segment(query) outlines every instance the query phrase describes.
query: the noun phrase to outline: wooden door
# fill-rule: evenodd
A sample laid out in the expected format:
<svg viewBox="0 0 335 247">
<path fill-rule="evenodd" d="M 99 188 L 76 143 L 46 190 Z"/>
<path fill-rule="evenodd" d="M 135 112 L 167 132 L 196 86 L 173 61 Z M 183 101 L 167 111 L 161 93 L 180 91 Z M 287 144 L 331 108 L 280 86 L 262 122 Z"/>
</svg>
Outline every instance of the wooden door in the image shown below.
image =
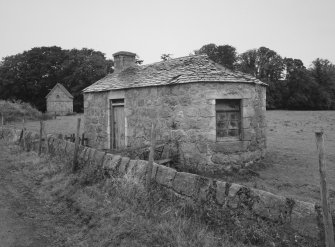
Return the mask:
<svg viewBox="0 0 335 247">
<path fill-rule="evenodd" d="M 113 120 L 114 122 L 112 126 L 112 134 L 113 136 L 112 141 L 113 145 L 112 145 L 114 149 L 119 149 L 125 146 L 125 123 L 124 106 L 122 105 L 117 105 L 119 106 L 114 106 L 112 107 L 113 115 Z"/>
</svg>

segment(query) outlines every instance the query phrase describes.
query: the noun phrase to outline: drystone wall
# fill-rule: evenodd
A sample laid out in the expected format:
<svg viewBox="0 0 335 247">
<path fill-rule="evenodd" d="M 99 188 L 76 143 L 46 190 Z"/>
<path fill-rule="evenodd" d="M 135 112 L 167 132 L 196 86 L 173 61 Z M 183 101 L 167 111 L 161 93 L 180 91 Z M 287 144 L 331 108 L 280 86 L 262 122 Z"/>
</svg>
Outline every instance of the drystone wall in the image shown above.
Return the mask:
<svg viewBox="0 0 335 247">
<path fill-rule="evenodd" d="M 247 187 L 237 184 L 220 181 L 184 172 L 178 172 L 171 168 L 161 165 L 155 164 L 151 177 L 157 184 L 172 191 L 181 197 L 189 199 L 200 205 L 205 202 L 214 205 L 213 209 L 227 208 L 231 210 L 243 210 L 251 215 L 259 217 L 275 224 L 284 226 L 295 231 L 304 236 L 318 238 L 321 236 L 323 231 L 322 218 L 320 211 L 320 207 L 314 204 L 280 196 L 264 191 Z M 96 149 L 80 146 L 78 159 L 81 166 L 100 165 L 98 166 L 111 176 L 127 176 L 138 182 L 139 184 L 145 182 L 147 167 L 147 161 L 141 160 L 133 160 L 127 157 L 105 153 Z M 30 132 L 26 132 L 20 137 L 21 131 L 7 128 L 0 128 L 0 139 L 5 139 L 18 143 L 21 137 L 20 145 L 27 151 L 38 151 L 38 134 Z M 47 139 L 48 149 L 51 155 L 55 155 L 65 159 L 72 159 L 74 150 L 74 143 L 59 139 L 49 134 Z M 43 150 L 47 150 L 44 146 Z"/>
</svg>

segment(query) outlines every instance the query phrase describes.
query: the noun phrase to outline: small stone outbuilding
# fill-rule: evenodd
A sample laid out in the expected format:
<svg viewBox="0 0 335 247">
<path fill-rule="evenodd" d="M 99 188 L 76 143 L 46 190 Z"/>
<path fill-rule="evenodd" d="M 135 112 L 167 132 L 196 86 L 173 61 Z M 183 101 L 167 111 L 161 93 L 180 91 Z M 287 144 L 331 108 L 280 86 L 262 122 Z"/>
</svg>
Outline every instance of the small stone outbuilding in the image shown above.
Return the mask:
<svg viewBox="0 0 335 247">
<path fill-rule="evenodd" d="M 177 58 L 146 65 L 138 66 L 135 62 L 136 54 L 128 52 L 119 52 L 114 54 L 115 71 L 83 90 L 84 96 L 85 131 L 90 146 L 102 149 L 121 149 L 125 147 L 138 147 L 150 144 L 150 131 L 152 122 L 157 123 L 157 140 L 162 142 L 175 144 L 175 150 L 178 155 L 180 163 L 193 169 L 211 171 L 219 169 L 230 169 L 233 164 L 242 164 L 264 156 L 266 145 L 265 117 L 266 107 L 266 84 L 251 76 L 240 72 L 230 70 L 210 60 L 207 55 L 196 55 Z"/>
<path fill-rule="evenodd" d="M 51 114 L 64 115 L 71 113 L 73 113 L 73 97 L 64 86 L 59 83 L 57 83 L 46 96 L 47 104 L 47 112 Z"/>
</svg>

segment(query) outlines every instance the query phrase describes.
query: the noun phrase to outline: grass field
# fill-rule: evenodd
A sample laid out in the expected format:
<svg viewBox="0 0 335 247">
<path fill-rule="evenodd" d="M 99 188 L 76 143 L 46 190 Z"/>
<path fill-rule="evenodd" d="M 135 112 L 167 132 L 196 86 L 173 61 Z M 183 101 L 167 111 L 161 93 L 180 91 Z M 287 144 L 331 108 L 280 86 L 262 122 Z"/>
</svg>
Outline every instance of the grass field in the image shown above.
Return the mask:
<svg viewBox="0 0 335 247">
<path fill-rule="evenodd" d="M 320 199 L 319 186 L 318 157 L 316 150 L 315 131 L 323 129 L 325 134 L 325 141 L 327 172 L 327 179 L 330 191 L 330 197 L 335 201 L 335 111 L 267 111 L 267 153 L 265 159 L 261 162 L 259 170 L 260 177 L 255 177 L 249 181 L 242 181 L 242 183 L 278 194 L 290 196 L 307 201 L 315 201 Z"/>
<path fill-rule="evenodd" d="M 315 201 L 319 199 L 319 182 L 318 163 L 315 140 L 315 130 L 324 129 L 325 135 L 325 141 L 328 182 L 330 190 L 330 196 L 335 202 L 335 111 L 267 111 L 267 123 L 268 127 L 267 136 L 267 153 L 265 159 L 260 162 L 257 171 L 260 176 L 236 181 L 243 184 L 286 196 L 292 196 L 299 199 L 307 201 Z M 76 133 L 76 118 L 82 117 L 81 131 L 83 131 L 83 115 L 76 115 L 70 116 L 59 117 L 55 120 L 48 120 L 46 123 L 46 131 L 49 133 L 59 134 L 57 133 L 68 134 Z M 34 121 L 25 123 L 26 128 L 36 131 L 39 131 L 39 122 Z M 15 125 L 21 128 L 23 123 L 20 123 Z"/>
<path fill-rule="evenodd" d="M 77 119 L 81 117 L 81 126 L 80 130 L 81 134 L 83 132 L 84 120 L 83 114 L 76 114 L 78 115 L 66 116 L 57 116 L 56 119 L 48 120 L 45 123 L 45 129 L 48 135 L 49 134 L 56 134 L 56 135 L 60 134 L 67 135 L 76 133 Z M 38 121 L 27 121 L 24 125 L 27 129 L 32 131 L 39 132 L 40 126 L 40 122 Z M 23 127 L 23 123 L 21 122 L 15 122 L 17 123 L 12 123 L 8 124 L 11 125 L 21 129 Z"/>
</svg>

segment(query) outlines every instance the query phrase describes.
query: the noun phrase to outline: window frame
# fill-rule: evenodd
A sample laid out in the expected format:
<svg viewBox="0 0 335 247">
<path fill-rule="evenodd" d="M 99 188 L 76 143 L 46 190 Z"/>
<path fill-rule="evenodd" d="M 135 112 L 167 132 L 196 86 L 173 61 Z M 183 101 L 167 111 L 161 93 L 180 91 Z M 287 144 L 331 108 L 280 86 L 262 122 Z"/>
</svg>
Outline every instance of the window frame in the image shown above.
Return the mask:
<svg viewBox="0 0 335 247">
<path fill-rule="evenodd" d="M 219 99 L 215 99 L 215 141 L 218 142 L 235 141 L 239 141 L 243 140 L 243 128 L 242 130 L 243 122 L 242 124 L 243 118 L 243 113 L 242 108 L 243 110 L 242 100 L 244 100 L 242 98 L 234 99 L 217 98 Z M 223 112 L 237 112 L 239 117 L 238 122 L 238 135 L 234 136 L 230 136 L 220 137 L 218 135 L 218 113 L 222 113 Z M 219 106 L 221 102 L 222 106 L 224 101 L 231 102 L 235 101 L 238 106 L 238 111 L 236 110 L 228 110 L 218 109 L 220 108 Z M 229 129 L 228 127 L 227 132 Z"/>
</svg>

